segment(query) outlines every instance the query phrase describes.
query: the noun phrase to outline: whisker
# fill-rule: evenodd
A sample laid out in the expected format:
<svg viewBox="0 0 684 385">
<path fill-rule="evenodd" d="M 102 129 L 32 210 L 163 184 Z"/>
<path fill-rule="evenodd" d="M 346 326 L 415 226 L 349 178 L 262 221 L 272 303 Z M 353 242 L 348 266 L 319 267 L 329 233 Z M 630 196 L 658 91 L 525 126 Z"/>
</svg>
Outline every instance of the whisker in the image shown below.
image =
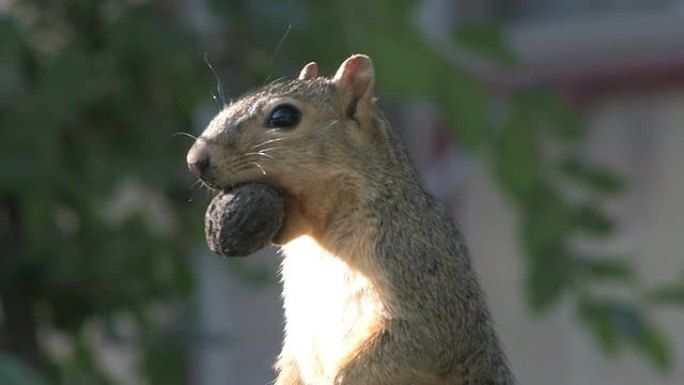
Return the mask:
<svg viewBox="0 0 684 385">
<path fill-rule="evenodd" d="M 230 174 L 234 174 L 241 167 L 242 167 L 247 164 L 247 159 L 243 158 L 239 158 L 234 160 L 233 161 L 233 162 L 228 165 L 227 170 L 231 170 Z"/>
<path fill-rule="evenodd" d="M 189 197 L 188 202 L 192 202 L 194 198 L 194 194 L 197 190 L 197 189 L 202 187 L 206 187 L 201 179 L 198 178 L 190 187 L 191 192 Z"/>
<path fill-rule="evenodd" d="M 182 136 L 186 136 L 195 140 L 198 140 L 198 137 L 192 135 L 186 132 L 178 132 L 171 134 L 171 137 Z"/>
<path fill-rule="evenodd" d="M 246 170 L 253 166 L 252 163 L 256 163 L 254 162 L 250 162 L 249 160 L 245 159 L 240 159 L 230 164 L 228 168 L 230 171 L 229 175 L 233 175 Z M 229 180 L 229 184 L 233 184 Z"/>
<path fill-rule="evenodd" d="M 219 105 L 219 109 L 226 105 L 226 101 L 224 92 L 222 84 L 219 77 L 216 72 L 213 66 L 210 62 L 208 58 L 208 55 L 205 51 L 204 60 L 205 62 L 211 71 L 215 78 L 217 82 L 217 86 L 216 87 L 220 98 L 223 105 Z M 218 102 L 215 95 L 213 95 L 214 99 L 217 103 L 218 105 Z"/>
<path fill-rule="evenodd" d="M 226 168 L 224 169 L 228 170 L 228 174 L 230 174 L 234 173 L 235 169 L 245 163 L 242 159 L 234 159 L 224 167 Z"/>
<path fill-rule="evenodd" d="M 251 147 L 250 150 L 260 147 L 265 145 L 283 140 L 289 139 L 293 139 L 291 138 L 286 137 L 282 137 L 280 138 L 276 138 L 268 140 L 265 141 L 257 144 Z"/>
<path fill-rule="evenodd" d="M 233 170 L 234 173 L 238 173 L 239 172 L 244 171 L 250 168 L 252 166 L 248 163 L 243 163 L 237 168 Z"/>
<path fill-rule="evenodd" d="M 274 159 L 274 157 L 268 154 L 264 153 L 261 151 L 257 152 L 252 152 L 244 154 L 244 156 L 249 156 L 258 155 L 266 157 L 272 159 Z"/>
<path fill-rule="evenodd" d="M 282 76 L 280 77 L 279 77 L 269 81 L 268 79 L 266 80 L 264 84 L 269 83 L 273 84 L 276 83 L 292 78 L 289 76 Z"/>
<path fill-rule="evenodd" d="M 203 188 L 210 192 L 213 191 L 212 187 L 211 187 L 208 185 L 203 181 L 201 181 L 200 189 L 201 188 Z"/>
<path fill-rule="evenodd" d="M 219 113 L 222 107 L 221 104 L 218 99 L 216 95 L 213 93 L 210 94 L 215 103 L 216 104 L 219 111 Z"/>
<path fill-rule="evenodd" d="M 267 175 L 267 174 L 263 167 L 256 162 L 249 162 L 249 164 L 253 165 L 259 168 L 264 176 Z"/>
<path fill-rule="evenodd" d="M 190 188 L 200 188 L 205 187 L 203 188 L 208 188 L 208 187 L 204 182 L 203 180 L 198 178 L 197 181 L 198 182 L 193 183 L 191 187 L 190 185 Z"/>
<path fill-rule="evenodd" d="M 266 78 L 264 82 L 264 84 L 268 83 L 269 79 L 271 76 L 272 69 L 274 62 L 274 60 L 280 49 L 283 44 L 288 36 L 291 30 L 292 26 L 292 24 L 288 24 L 288 27 L 275 48 L 275 49 L 269 60 L 268 67 L 268 74 L 269 74 Z"/>
</svg>

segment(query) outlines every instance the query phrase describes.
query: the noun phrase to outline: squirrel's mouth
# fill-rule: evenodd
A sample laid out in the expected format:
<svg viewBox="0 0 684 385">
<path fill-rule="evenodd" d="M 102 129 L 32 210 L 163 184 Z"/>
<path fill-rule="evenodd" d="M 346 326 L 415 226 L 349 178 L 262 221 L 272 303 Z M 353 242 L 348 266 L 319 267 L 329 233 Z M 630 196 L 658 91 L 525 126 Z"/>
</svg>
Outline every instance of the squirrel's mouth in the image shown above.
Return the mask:
<svg viewBox="0 0 684 385">
<path fill-rule="evenodd" d="M 277 245 L 282 245 L 299 236 L 307 232 L 308 227 L 302 201 L 295 192 L 289 189 L 270 173 L 265 174 L 251 170 L 229 175 L 231 177 L 218 175 L 216 170 L 210 169 L 199 177 L 203 184 L 216 192 L 230 193 L 238 187 L 246 184 L 255 183 L 263 184 L 275 189 L 285 201 L 285 212 L 282 223 L 281 230 L 277 233 L 272 242 Z"/>
<path fill-rule="evenodd" d="M 300 199 L 293 193 L 282 187 L 274 186 L 279 192 L 284 199 L 285 205 L 285 211 L 281 228 L 274 238 L 272 243 L 279 246 L 286 244 L 291 240 L 305 233 L 307 227 L 303 207 Z"/>
<path fill-rule="evenodd" d="M 302 233 L 304 215 L 301 203 L 297 196 L 285 188 L 270 181 L 266 182 L 259 180 L 246 180 L 238 183 L 226 184 L 220 184 L 213 182 L 211 183 L 203 182 L 209 187 L 216 191 L 217 194 L 224 193 L 230 193 L 237 188 L 246 184 L 256 183 L 268 186 L 276 190 L 283 199 L 285 204 L 285 209 L 280 230 L 276 234 L 271 242 L 276 245 L 282 245 L 288 242 Z"/>
</svg>

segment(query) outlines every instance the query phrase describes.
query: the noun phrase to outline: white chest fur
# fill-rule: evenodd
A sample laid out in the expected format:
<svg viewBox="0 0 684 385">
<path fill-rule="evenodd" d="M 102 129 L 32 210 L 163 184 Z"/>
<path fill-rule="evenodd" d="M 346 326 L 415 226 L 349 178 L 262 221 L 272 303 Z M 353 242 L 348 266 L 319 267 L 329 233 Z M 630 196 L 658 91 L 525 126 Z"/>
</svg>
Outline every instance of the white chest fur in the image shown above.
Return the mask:
<svg viewBox="0 0 684 385">
<path fill-rule="evenodd" d="M 304 380 L 308 384 L 329 383 L 338 371 L 340 365 L 361 341 L 365 340 L 378 324 L 382 317 L 384 308 L 376 290 L 366 276 L 352 269 L 342 260 L 323 249 L 312 239 L 305 236 L 288 243 L 283 249 L 285 256 L 282 266 L 284 304 L 286 321 L 284 351 L 293 356 L 297 362 Z"/>
</svg>

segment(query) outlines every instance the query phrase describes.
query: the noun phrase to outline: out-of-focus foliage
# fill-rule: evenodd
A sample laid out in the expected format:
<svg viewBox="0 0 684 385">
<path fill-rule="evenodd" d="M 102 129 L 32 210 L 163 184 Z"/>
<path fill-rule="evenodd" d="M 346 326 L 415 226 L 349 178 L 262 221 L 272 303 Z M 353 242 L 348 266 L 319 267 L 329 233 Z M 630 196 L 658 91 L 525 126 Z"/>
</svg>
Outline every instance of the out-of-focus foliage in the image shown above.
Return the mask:
<svg viewBox="0 0 684 385">
<path fill-rule="evenodd" d="M 3 252 L 0 261 L 0 297 L 2 301 L 1 348 L 61 383 L 113 384 L 102 369 L 94 346 L 82 333 L 87 322 L 103 321 L 119 313 L 129 313 L 135 321 L 135 345 L 143 348 L 149 383 L 174 383 L 160 378 L 170 369 L 159 364 L 159 354 L 179 360 L 181 351 L 151 346 L 149 329 L 160 335 L 165 328 L 152 320 L 150 305 L 170 301 L 183 304 L 192 292 L 194 277 L 186 256 L 201 234 L 201 207 L 189 204 L 191 179 L 187 177 L 183 159 L 189 139 L 172 137 L 173 132 L 188 131 L 200 101 L 206 100 L 207 81 L 198 36 L 161 4 L 136 5 L 114 1 L 75 1 L 58 2 L 34 1 L 17 2 L 0 20 L 0 89 L 0 234 Z M 37 334 L 48 329 L 68 336 L 72 352 L 58 359 L 48 355 Z M 23 373 L 4 360 L 0 383 L 35 383 L 16 380 Z"/>
<path fill-rule="evenodd" d="M 578 316 L 608 353 L 623 345 L 636 347 L 655 365 L 666 368 L 672 360 L 666 340 L 648 317 L 646 304 L 681 301 L 683 284 L 674 284 L 642 295 L 636 291 L 638 276 L 624 258 L 595 254 L 577 248 L 577 240 L 609 238 L 616 230 L 614 222 L 602 209 L 602 202 L 617 196 L 626 186 L 613 172 L 584 161 L 579 152 L 585 133 L 581 123 L 567 105 L 546 88 L 519 89 L 496 97 L 468 68 L 453 61 L 445 51 L 459 49 L 504 67 L 516 64 L 496 26 L 478 23 L 460 24 L 447 42 L 428 42 L 413 23 L 414 0 L 322 2 L 311 0 L 259 1 L 207 0 L 205 25 L 191 25 L 190 19 L 202 12 L 179 8 L 183 1 L 134 2 L 73 0 L 57 2 L 30 0 L 15 3 L 0 19 L 0 233 L 4 255 L 0 259 L 0 292 L 4 321 L 0 326 L 0 348 L 10 355 L 0 356 L 0 383 L 35 384 L 43 383 L 25 367 L 39 369 L 47 382 L 105 384 L 116 382 L 102 368 L 95 347 L 85 331 L 87 323 L 110 325 L 113 316 L 124 313 L 133 321 L 132 339 L 124 339 L 142 350 L 141 374 L 150 385 L 183 383 L 182 349 L 197 336 L 191 327 L 179 329 L 155 317 L 153 304 L 168 303 L 184 306 L 193 286 L 187 251 L 200 237 L 202 203 L 187 204 L 192 193 L 183 158 L 190 141 L 172 134 L 190 130 L 200 106 L 207 103 L 213 84 L 203 58 L 206 52 L 233 96 L 283 73 L 292 73 L 312 58 L 326 71 L 331 71 L 352 52 L 366 52 L 375 59 L 379 96 L 396 99 L 428 99 L 437 106 L 456 143 L 487 160 L 494 180 L 517 209 L 520 241 L 527 269 L 526 290 L 531 308 L 542 313 L 565 298 L 576 306 Z M 36 337 L 42 329 L 66 334 L 72 346 L 68 355 L 57 357 L 48 354 Z M 631 300 L 606 298 L 592 291 L 591 286 L 608 282 L 634 294 Z M 557 150 L 551 156 L 541 150 L 549 146 Z M 117 330 L 109 330 L 109 338 L 116 340 Z M 179 313 L 176 306 L 161 312 Z M 570 197 L 567 188 L 581 192 Z"/>
<path fill-rule="evenodd" d="M 680 305 L 684 304 L 684 271 L 677 282 L 657 287 L 646 293 L 646 299 L 650 302 L 655 304 L 672 305 Z"/>
<path fill-rule="evenodd" d="M 0 354 L 0 382 L 4 384 L 31 385 L 44 385 L 45 383 L 38 375 L 35 371 L 28 367 L 20 361 L 13 357 L 5 354 Z"/>
</svg>

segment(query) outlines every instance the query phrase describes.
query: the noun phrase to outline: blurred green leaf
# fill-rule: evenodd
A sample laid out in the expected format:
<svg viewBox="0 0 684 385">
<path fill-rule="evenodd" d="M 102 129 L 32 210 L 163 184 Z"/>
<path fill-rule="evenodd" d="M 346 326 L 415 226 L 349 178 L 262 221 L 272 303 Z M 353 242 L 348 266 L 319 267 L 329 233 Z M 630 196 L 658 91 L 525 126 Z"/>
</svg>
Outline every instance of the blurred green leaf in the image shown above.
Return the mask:
<svg viewBox="0 0 684 385">
<path fill-rule="evenodd" d="M 636 346 L 645 356 L 649 360 L 659 368 L 664 369 L 671 367 L 672 362 L 670 348 L 667 342 L 653 324 L 646 319 L 641 310 L 627 304 L 616 302 L 607 302 L 603 304 L 609 311 L 613 324 L 617 331 L 622 337 Z"/>
<path fill-rule="evenodd" d="M 78 113 L 85 107 L 85 102 L 89 96 L 90 61 L 86 52 L 76 46 L 71 46 L 60 51 L 56 58 L 43 69 L 42 78 L 36 91 L 36 100 L 41 103 L 36 106 L 45 121 L 55 125 L 64 124 L 75 118 Z"/>
<path fill-rule="evenodd" d="M 615 353 L 619 344 L 619 336 L 615 328 L 608 308 L 601 303 L 595 300 L 586 298 L 581 298 L 578 302 L 578 315 L 583 322 L 588 325 L 590 330 L 605 352 L 610 353 Z"/>
<path fill-rule="evenodd" d="M 672 354 L 670 345 L 658 328 L 645 317 L 643 310 L 625 302 L 583 298 L 579 303 L 579 312 L 581 319 L 589 325 L 595 336 L 607 352 L 614 352 L 616 347 L 622 342 L 630 343 L 640 352 L 655 366 L 663 370 L 670 369 L 672 365 Z"/>
<path fill-rule="evenodd" d="M 541 185 L 532 190 L 522 203 L 522 211 L 520 229 L 520 235 L 525 252 L 528 259 L 527 296 L 533 310 L 542 311 L 547 309 L 560 298 L 563 292 L 569 288 L 574 279 L 573 275 L 575 271 L 573 258 L 568 245 L 568 239 L 571 226 L 568 211 L 560 195 L 551 187 Z"/>
<path fill-rule="evenodd" d="M 624 181 L 614 173 L 605 169 L 583 163 L 577 159 L 566 159 L 561 165 L 561 171 L 573 180 L 589 187 L 594 191 L 602 194 L 609 195 L 615 194 L 625 190 Z"/>
<path fill-rule="evenodd" d="M 526 279 L 526 292 L 528 301 L 532 309 L 538 313 L 549 309 L 553 304 L 557 303 L 562 294 L 569 288 L 572 281 L 572 262 L 568 255 L 561 251 L 556 254 L 548 254 L 537 259 L 532 263 L 528 264 L 528 275 Z"/>
<path fill-rule="evenodd" d="M 572 212 L 572 220 L 575 227 L 580 233 L 596 236 L 604 236 L 614 231 L 615 226 L 613 221 L 597 207 L 594 204 L 586 203 L 574 208 Z"/>
<path fill-rule="evenodd" d="M 534 115 L 541 127 L 554 134 L 565 147 L 571 146 L 581 140 L 586 135 L 586 129 L 580 117 L 567 102 L 558 95 L 549 87 L 536 86 L 525 89 L 519 91 L 513 96 L 527 112 Z"/>
<path fill-rule="evenodd" d="M 662 331 L 654 325 L 649 324 L 644 327 L 642 332 L 635 341 L 635 343 L 639 349 L 653 365 L 663 370 L 668 370 L 672 368 L 673 364 L 673 354 L 670 342 L 668 340 Z"/>
<path fill-rule="evenodd" d="M 425 96 L 435 89 L 436 85 L 443 79 L 439 70 L 442 64 L 436 55 L 427 48 L 425 43 L 421 41 L 415 31 L 407 27 L 392 33 L 386 33 L 386 31 L 372 29 L 366 32 L 367 38 L 366 42 L 368 54 L 374 58 L 377 84 L 388 96 L 400 97 Z"/>
<path fill-rule="evenodd" d="M 6 354 L 0 353 L 0 384 L 15 385 L 44 385 L 46 384 L 39 374 L 35 372 L 21 362 Z"/>
<path fill-rule="evenodd" d="M 90 343 L 81 332 L 73 340 L 73 349 L 70 355 L 61 363 L 59 367 L 62 384 L 77 384 L 100 385 L 114 385 L 114 379 L 105 371 L 100 362 L 96 353 Z"/>
<path fill-rule="evenodd" d="M 0 111 L 5 112 L 2 107 L 6 107 L 14 98 L 18 98 L 20 93 L 23 89 L 21 70 L 24 46 L 16 24 L 10 17 L 0 15 Z"/>
<path fill-rule="evenodd" d="M 177 333 L 167 330 L 162 329 L 155 332 L 148 331 L 143 347 L 144 349 L 144 371 L 146 374 L 150 385 L 181 385 L 186 384 L 185 372 L 184 345 L 182 340 Z"/>
<path fill-rule="evenodd" d="M 684 279 L 679 282 L 668 285 L 663 285 L 651 290 L 646 293 L 646 298 L 650 303 L 664 305 L 662 304 L 684 305 Z"/>
<path fill-rule="evenodd" d="M 509 66 L 517 63 L 503 35 L 502 30 L 498 25 L 483 23 L 467 23 L 458 25 L 454 34 L 454 39 L 457 45 L 465 49 L 483 57 Z"/>
<path fill-rule="evenodd" d="M 497 136 L 494 152 L 494 162 L 495 174 L 502 190 L 519 202 L 525 201 L 541 183 L 542 179 L 541 167 L 542 163 L 539 146 L 536 124 L 531 115 L 514 103 L 511 107 L 510 117 L 508 123 Z"/>
<path fill-rule="evenodd" d="M 596 256 L 592 257 L 584 257 L 577 262 L 584 273 L 594 280 L 605 280 L 625 282 L 633 282 L 635 279 L 635 274 L 632 267 L 625 258 L 606 257 L 600 256 Z"/>
<path fill-rule="evenodd" d="M 0 17 L 0 57 L 6 60 L 16 59 L 24 45 L 15 19 L 3 13 Z"/>
<path fill-rule="evenodd" d="M 439 97 L 435 101 L 442 111 L 442 117 L 448 123 L 449 129 L 453 134 L 456 143 L 464 148 L 472 151 L 482 147 L 483 143 L 490 141 L 494 135 L 490 114 L 490 101 L 482 85 L 478 83 L 474 77 L 461 70 L 453 69 L 438 71 L 439 81 L 436 93 Z"/>
<path fill-rule="evenodd" d="M 571 221 L 568 208 L 557 191 L 548 186 L 539 186 L 526 200 L 521 208 L 523 210 L 521 227 L 521 236 L 524 248 L 531 258 L 544 258 L 544 256 L 557 254 L 566 249 L 566 245 L 571 228 Z"/>
</svg>

